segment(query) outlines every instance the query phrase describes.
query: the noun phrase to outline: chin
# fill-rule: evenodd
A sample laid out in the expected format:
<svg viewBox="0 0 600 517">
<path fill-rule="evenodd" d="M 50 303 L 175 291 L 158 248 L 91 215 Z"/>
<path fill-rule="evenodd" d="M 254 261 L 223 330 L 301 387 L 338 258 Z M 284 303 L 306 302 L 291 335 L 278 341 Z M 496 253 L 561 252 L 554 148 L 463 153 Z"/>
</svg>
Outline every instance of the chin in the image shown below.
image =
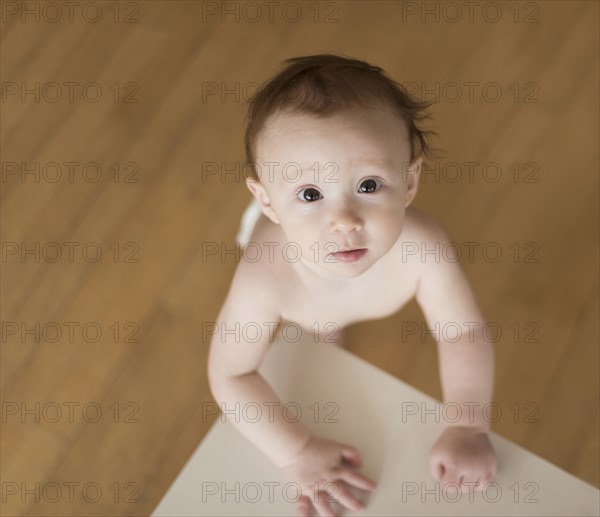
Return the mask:
<svg viewBox="0 0 600 517">
<path fill-rule="evenodd" d="M 328 268 L 328 272 L 334 274 L 339 277 L 346 278 L 355 278 L 359 277 L 365 273 L 371 268 L 373 264 L 363 265 L 354 264 L 350 264 L 340 268 Z"/>
<path fill-rule="evenodd" d="M 366 271 L 367 270 L 362 270 L 352 273 L 354 272 L 349 272 L 346 274 L 339 274 L 340 277 L 347 278 L 357 278 L 363 275 Z"/>
</svg>

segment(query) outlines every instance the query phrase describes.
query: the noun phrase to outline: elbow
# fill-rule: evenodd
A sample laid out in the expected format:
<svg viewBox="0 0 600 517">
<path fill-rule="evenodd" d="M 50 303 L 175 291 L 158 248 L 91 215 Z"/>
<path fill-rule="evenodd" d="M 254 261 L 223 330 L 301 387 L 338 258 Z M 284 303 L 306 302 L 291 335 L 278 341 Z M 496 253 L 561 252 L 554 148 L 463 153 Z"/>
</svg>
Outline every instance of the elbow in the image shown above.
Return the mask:
<svg viewBox="0 0 600 517">
<path fill-rule="evenodd" d="M 224 377 L 217 367 L 209 360 L 206 371 L 207 375 L 208 384 L 210 392 L 214 399 L 218 401 L 219 394 L 221 385 Z"/>
<path fill-rule="evenodd" d="M 217 374 L 214 370 L 209 367 L 207 373 L 208 383 L 210 392 L 213 397 L 216 401 L 219 401 L 220 394 L 221 388 L 224 378 L 222 375 Z"/>
<path fill-rule="evenodd" d="M 208 382 L 210 391 L 215 400 L 218 400 L 222 393 L 223 389 L 228 386 L 233 382 L 249 374 L 237 375 L 233 375 L 225 373 L 220 370 L 209 366 L 207 373 Z"/>
<path fill-rule="evenodd" d="M 210 391 L 214 399 L 219 402 L 225 398 L 225 393 L 230 393 L 232 389 L 237 390 L 242 389 L 246 382 L 252 382 L 251 378 L 259 373 L 256 370 L 239 374 L 229 374 L 213 369 L 208 368 L 208 382 Z"/>
</svg>

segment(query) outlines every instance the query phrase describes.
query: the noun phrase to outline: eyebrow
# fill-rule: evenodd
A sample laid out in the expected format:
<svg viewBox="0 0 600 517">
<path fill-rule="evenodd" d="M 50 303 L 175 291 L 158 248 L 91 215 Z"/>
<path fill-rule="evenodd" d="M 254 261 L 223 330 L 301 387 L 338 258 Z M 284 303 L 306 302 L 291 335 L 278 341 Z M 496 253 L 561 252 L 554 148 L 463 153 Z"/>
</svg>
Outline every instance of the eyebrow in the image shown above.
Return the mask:
<svg viewBox="0 0 600 517">
<path fill-rule="evenodd" d="M 373 167 L 380 170 L 388 170 L 390 165 L 389 162 L 380 160 L 370 159 L 357 160 L 357 164 Z M 315 163 L 321 168 L 329 170 L 331 169 L 331 164 L 338 164 L 335 162 L 326 162 L 322 164 L 320 162 L 314 162 L 314 161 L 310 164 L 303 165 L 299 164 L 302 175 L 306 172 L 314 172 L 315 168 Z M 317 167 L 317 172 L 319 169 Z"/>
</svg>

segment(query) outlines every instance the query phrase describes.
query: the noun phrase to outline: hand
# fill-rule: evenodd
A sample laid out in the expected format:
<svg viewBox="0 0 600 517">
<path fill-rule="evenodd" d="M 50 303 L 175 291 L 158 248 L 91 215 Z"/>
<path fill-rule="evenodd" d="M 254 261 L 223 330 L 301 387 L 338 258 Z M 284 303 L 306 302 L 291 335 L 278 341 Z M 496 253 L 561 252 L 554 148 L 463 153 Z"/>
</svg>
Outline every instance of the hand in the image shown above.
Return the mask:
<svg viewBox="0 0 600 517">
<path fill-rule="evenodd" d="M 468 493 L 470 485 L 462 485 L 466 482 L 476 482 L 475 490 L 480 490 L 495 478 L 497 466 L 494 452 L 486 431 L 478 427 L 460 426 L 448 426 L 442 433 L 430 451 L 429 460 L 430 471 L 433 477 L 444 484 L 453 482 L 459 484 L 462 493 Z"/>
<path fill-rule="evenodd" d="M 311 514 L 313 504 L 321 517 L 336 517 L 329 504 L 334 496 L 343 506 L 356 511 L 364 508 L 364 504 L 355 497 L 349 490 L 349 485 L 371 491 L 375 489 L 375 483 L 351 468 L 362 466 L 358 450 L 352 446 L 313 435 L 299 454 L 287 465 L 282 468 L 291 482 L 298 483 L 302 491 L 297 504 L 299 515 L 307 517 Z M 351 466 L 345 465 L 345 461 Z"/>
</svg>

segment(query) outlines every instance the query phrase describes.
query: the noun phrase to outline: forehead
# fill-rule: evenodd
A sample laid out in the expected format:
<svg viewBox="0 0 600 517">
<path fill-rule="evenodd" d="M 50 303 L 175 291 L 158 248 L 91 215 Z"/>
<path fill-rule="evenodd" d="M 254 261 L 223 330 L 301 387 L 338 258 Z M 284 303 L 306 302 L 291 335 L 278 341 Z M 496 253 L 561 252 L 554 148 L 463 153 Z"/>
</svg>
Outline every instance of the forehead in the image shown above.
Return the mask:
<svg viewBox="0 0 600 517">
<path fill-rule="evenodd" d="M 258 162 L 282 159 L 290 161 L 310 160 L 341 160 L 342 156 L 350 160 L 391 162 L 406 159 L 410 152 L 406 123 L 387 109 L 358 109 L 321 118 L 314 115 L 299 113 L 280 113 L 270 118 L 258 137 L 256 153 Z"/>
</svg>

